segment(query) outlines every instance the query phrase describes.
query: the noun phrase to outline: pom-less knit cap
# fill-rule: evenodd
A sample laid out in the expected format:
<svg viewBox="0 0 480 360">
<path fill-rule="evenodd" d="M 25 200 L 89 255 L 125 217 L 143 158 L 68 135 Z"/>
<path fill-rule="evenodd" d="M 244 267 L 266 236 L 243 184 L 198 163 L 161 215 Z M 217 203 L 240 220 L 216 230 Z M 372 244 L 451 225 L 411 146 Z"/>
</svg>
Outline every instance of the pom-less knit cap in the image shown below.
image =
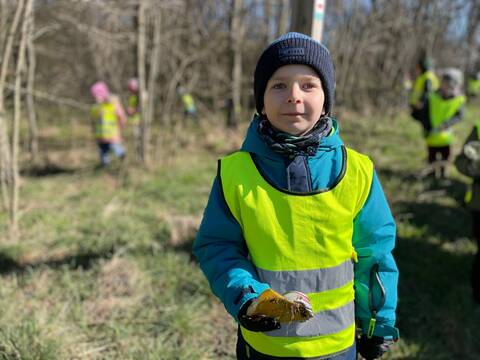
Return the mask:
<svg viewBox="0 0 480 360">
<path fill-rule="evenodd" d="M 105 101 L 108 99 L 110 95 L 108 87 L 103 81 L 98 81 L 91 86 L 90 91 L 91 95 L 98 101 Z"/>
<path fill-rule="evenodd" d="M 312 67 L 320 77 L 325 95 L 325 101 L 324 106 L 327 116 L 331 111 L 334 99 L 335 80 L 333 63 L 327 48 L 319 42 L 308 36 L 300 33 L 290 32 L 275 40 L 264 50 L 259 59 L 254 74 L 254 94 L 257 112 L 260 114 L 264 106 L 264 95 L 267 83 L 276 70 L 282 66 L 292 64 L 300 64 Z"/>
</svg>

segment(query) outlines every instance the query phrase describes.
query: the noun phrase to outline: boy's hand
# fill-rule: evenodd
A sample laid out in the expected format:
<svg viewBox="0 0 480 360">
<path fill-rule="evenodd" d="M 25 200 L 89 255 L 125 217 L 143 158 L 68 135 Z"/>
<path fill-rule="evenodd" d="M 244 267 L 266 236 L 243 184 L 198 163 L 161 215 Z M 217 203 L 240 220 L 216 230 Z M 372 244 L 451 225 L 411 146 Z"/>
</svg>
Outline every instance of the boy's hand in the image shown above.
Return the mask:
<svg viewBox="0 0 480 360">
<path fill-rule="evenodd" d="M 255 332 L 263 332 L 275 330 L 280 328 L 280 323 L 274 318 L 267 316 L 258 314 L 256 315 L 249 315 L 243 314 L 239 316 L 239 321 L 241 326 L 248 330 Z"/>
<path fill-rule="evenodd" d="M 282 295 L 271 289 L 265 291 L 251 303 L 246 312 L 246 315 L 265 315 L 274 318 L 281 323 L 286 323 L 294 321 L 305 321 L 313 317 L 313 313 L 311 305 L 307 295 L 296 291 L 292 291 Z"/>
<path fill-rule="evenodd" d="M 295 321 L 305 321 L 313 317 L 313 311 L 308 296 L 300 292 L 294 291 L 281 295 L 269 288 L 259 296 L 243 305 L 239 312 L 238 317 L 240 324 L 245 328 L 251 331 L 270 331 L 280 328 L 280 324 Z"/>
<path fill-rule="evenodd" d="M 369 360 L 377 359 L 381 357 L 385 352 L 387 352 L 394 341 L 392 340 L 387 340 L 383 338 L 374 336 L 369 339 L 366 335 L 362 335 L 361 337 L 357 339 L 357 350 L 364 359 Z"/>
<path fill-rule="evenodd" d="M 241 326 L 250 331 L 257 332 L 263 332 L 275 330 L 280 328 L 280 323 L 274 318 L 269 316 L 257 314 L 255 315 L 247 314 L 251 307 L 252 303 L 256 302 L 258 298 L 246 302 L 240 310 L 238 315 L 238 319 Z"/>
</svg>

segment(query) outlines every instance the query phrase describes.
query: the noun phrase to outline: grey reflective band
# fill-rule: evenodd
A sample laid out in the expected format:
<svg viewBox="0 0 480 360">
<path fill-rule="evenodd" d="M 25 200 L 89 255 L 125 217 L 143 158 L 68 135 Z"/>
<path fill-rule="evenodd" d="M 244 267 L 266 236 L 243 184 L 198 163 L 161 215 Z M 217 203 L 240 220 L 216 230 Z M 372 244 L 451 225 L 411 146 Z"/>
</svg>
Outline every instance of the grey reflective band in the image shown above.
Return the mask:
<svg viewBox="0 0 480 360">
<path fill-rule="evenodd" d="M 282 294 L 289 291 L 299 291 L 305 293 L 315 293 L 338 288 L 345 285 L 353 280 L 353 264 L 352 260 L 348 260 L 334 267 L 311 270 L 289 271 L 271 271 L 262 269 L 257 267 L 257 272 L 261 281 L 269 284 L 272 289 Z"/>
<path fill-rule="evenodd" d="M 265 335 L 275 337 L 309 337 L 325 335 L 337 333 L 347 328 L 353 324 L 355 320 L 354 315 L 354 302 L 352 301 L 339 308 L 317 312 L 313 318 L 305 322 L 295 322 L 282 324 L 280 329 L 267 332 L 264 332 Z"/>
</svg>

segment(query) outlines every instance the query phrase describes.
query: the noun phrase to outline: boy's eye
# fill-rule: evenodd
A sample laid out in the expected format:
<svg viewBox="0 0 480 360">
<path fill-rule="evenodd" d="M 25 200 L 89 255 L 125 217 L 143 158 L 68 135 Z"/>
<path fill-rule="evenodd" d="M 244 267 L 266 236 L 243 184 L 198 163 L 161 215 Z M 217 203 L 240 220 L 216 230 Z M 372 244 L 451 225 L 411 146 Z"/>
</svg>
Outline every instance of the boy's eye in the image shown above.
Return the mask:
<svg viewBox="0 0 480 360">
<path fill-rule="evenodd" d="M 272 89 L 285 89 L 286 85 L 283 83 L 277 83 L 272 85 Z"/>
<path fill-rule="evenodd" d="M 317 87 L 318 86 L 314 83 L 305 83 L 304 85 L 303 83 L 303 88 L 306 89 L 312 89 Z"/>
</svg>

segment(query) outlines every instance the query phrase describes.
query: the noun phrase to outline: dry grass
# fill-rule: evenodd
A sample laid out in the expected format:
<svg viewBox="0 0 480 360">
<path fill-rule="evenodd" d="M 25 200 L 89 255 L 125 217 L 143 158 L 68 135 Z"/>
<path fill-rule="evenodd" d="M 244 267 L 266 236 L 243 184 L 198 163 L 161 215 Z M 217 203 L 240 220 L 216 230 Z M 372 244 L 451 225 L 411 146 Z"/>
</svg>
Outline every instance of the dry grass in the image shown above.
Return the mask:
<svg viewBox="0 0 480 360">
<path fill-rule="evenodd" d="M 200 127 L 191 126 L 171 136 L 167 128 L 163 133 L 155 164 L 146 170 L 129 157 L 124 168 L 116 164 L 106 171 L 96 171 L 97 154 L 87 126 L 79 123 L 74 126 L 80 137 L 62 144 L 58 137 L 69 130 L 42 126 L 42 147 L 49 152 L 32 167 L 25 158 L 21 194 L 20 241 L 16 244 L 2 242 L 0 249 L 0 272 L 2 279 L 0 290 L 0 359 L 234 359 L 236 325 L 220 303 L 213 296 L 203 275 L 191 257 L 190 248 L 215 175 L 217 158 L 239 147 L 248 124 L 243 123 L 238 131 L 225 130 L 217 123 L 224 120 L 211 118 L 202 122 Z M 347 145 L 371 155 L 398 224 L 398 241 L 395 255 L 401 271 L 398 324 L 403 338 L 384 359 L 476 359 L 480 357 L 479 344 L 475 335 L 480 331 L 480 309 L 471 302 L 468 281 L 469 263 L 476 248 L 470 240 L 468 213 L 455 201 L 462 189 L 462 178 L 451 169 L 452 185 L 443 187 L 416 176 L 423 168 L 424 149 L 418 126 L 404 116 L 379 118 L 363 117 L 345 111 L 339 118 L 343 137 Z M 459 138 L 463 137 L 480 114 L 476 109 L 469 109 L 467 122 L 459 127 Z M 0 228 L 6 230 L 6 217 L 0 217 Z M 126 138 L 127 149 L 132 149 L 131 138 Z"/>
</svg>

